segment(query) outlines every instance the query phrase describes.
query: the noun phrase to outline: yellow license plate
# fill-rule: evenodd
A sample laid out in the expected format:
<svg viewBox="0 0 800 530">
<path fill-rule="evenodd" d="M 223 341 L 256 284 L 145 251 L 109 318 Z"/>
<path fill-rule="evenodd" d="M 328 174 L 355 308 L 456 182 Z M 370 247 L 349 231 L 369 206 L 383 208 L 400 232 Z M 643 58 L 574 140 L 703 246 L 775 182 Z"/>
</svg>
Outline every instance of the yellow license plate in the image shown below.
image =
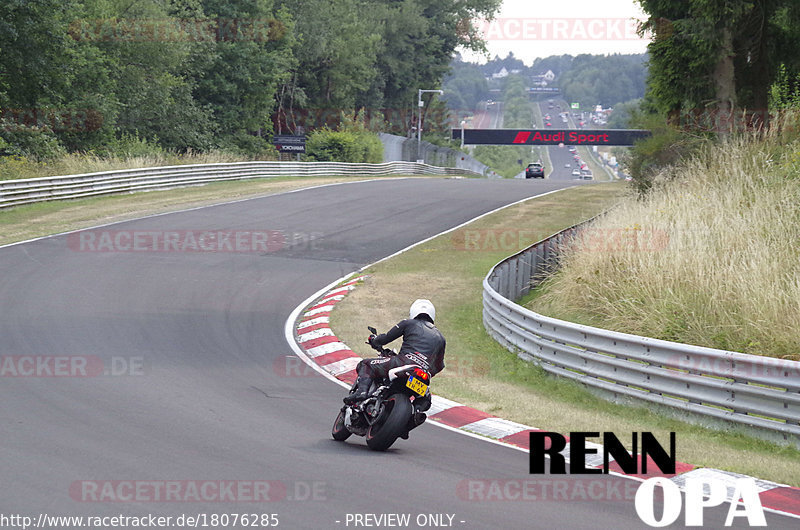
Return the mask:
<svg viewBox="0 0 800 530">
<path fill-rule="evenodd" d="M 427 393 L 428 385 L 424 383 L 420 380 L 413 377 L 409 377 L 407 381 L 406 386 L 419 395 L 423 396 Z"/>
</svg>

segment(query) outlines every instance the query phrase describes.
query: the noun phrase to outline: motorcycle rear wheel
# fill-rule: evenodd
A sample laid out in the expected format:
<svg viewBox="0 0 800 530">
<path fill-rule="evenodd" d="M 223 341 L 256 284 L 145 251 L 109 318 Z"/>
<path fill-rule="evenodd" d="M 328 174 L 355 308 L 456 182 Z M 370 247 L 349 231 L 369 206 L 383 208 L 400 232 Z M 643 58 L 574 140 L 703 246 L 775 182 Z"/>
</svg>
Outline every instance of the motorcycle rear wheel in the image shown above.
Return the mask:
<svg viewBox="0 0 800 530">
<path fill-rule="evenodd" d="M 399 393 L 391 396 L 386 400 L 385 405 L 386 409 L 383 413 L 384 421 L 371 425 L 366 436 L 366 441 L 369 448 L 378 451 L 385 451 L 394 443 L 399 436 L 405 432 L 405 428 L 413 411 L 413 408 L 408 398 L 404 395 Z"/>
</svg>

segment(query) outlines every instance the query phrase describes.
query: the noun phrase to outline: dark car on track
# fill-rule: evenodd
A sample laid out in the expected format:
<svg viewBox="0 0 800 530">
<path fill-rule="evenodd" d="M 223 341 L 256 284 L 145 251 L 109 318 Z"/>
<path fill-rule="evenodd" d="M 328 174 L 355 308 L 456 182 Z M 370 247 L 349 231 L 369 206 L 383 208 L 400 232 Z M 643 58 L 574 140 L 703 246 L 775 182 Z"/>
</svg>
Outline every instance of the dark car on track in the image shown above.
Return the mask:
<svg viewBox="0 0 800 530">
<path fill-rule="evenodd" d="M 542 164 L 537 162 L 538 163 L 532 163 L 528 165 L 525 171 L 525 175 L 526 179 L 529 178 L 544 178 L 544 168 Z"/>
</svg>

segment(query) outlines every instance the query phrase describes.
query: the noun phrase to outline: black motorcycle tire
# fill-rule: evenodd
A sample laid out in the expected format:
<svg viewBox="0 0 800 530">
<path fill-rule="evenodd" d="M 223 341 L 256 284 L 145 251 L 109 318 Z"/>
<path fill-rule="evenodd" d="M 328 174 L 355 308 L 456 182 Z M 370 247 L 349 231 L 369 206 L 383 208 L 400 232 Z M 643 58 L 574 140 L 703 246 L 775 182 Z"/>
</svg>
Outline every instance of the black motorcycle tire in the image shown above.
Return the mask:
<svg viewBox="0 0 800 530">
<path fill-rule="evenodd" d="M 332 429 L 332 436 L 334 440 L 339 441 L 343 441 L 349 438 L 352 434 L 347 428 L 344 423 L 345 415 L 345 409 L 342 409 L 337 416 Z"/>
<path fill-rule="evenodd" d="M 410 416 L 413 412 L 413 408 L 407 396 L 398 393 L 391 396 L 385 402 L 384 420 L 379 423 L 372 424 L 367 432 L 366 439 L 367 444 L 370 449 L 378 451 L 385 451 L 395 442 L 398 437 L 404 433 Z"/>
</svg>

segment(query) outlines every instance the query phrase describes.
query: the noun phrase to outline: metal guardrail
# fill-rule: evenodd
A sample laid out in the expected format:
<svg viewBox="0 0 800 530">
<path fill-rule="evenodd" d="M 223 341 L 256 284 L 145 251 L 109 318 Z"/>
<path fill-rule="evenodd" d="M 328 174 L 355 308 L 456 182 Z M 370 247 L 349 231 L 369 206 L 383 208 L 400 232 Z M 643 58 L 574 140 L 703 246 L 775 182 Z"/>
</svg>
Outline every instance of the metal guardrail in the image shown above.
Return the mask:
<svg viewBox="0 0 800 530">
<path fill-rule="evenodd" d="M 122 170 L 76 175 L 0 181 L 0 209 L 37 202 L 64 199 L 71 199 L 145 190 L 165 189 L 230 180 L 295 176 L 356 176 L 409 175 L 460 175 L 483 176 L 465 169 L 447 168 L 412 162 L 392 162 L 380 164 L 343 163 L 331 162 L 281 162 L 261 161 L 255 162 L 191 165 Z"/>
<path fill-rule="evenodd" d="M 511 301 L 526 294 L 553 270 L 559 249 L 569 244 L 579 227 L 573 227 L 535 244 L 495 265 L 483 281 L 483 318 L 486 329 L 496 340 L 523 359 L 536 363 L 549 373 L 569 378 L 612 394 L 659 404 L 717 419 L 743 424 L 800 446 L 800 362 L 772 358 L 683 344 L 600 329 L 547 317 L 529 310 Z"/>
</svg>

